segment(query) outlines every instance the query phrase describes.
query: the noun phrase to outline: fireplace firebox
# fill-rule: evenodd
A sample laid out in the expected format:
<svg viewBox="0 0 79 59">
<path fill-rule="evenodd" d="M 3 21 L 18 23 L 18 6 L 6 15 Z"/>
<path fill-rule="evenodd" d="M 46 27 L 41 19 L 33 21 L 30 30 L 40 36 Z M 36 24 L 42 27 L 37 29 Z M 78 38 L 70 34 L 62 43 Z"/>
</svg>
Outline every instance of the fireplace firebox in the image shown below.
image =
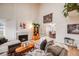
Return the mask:
<svg viewBox="0 0 79 59">
<path fill-rule="evenodd" d="M 19 35 L 18 37 L 21 42 L 28 41 L 28 35 Z"/>
</svg>

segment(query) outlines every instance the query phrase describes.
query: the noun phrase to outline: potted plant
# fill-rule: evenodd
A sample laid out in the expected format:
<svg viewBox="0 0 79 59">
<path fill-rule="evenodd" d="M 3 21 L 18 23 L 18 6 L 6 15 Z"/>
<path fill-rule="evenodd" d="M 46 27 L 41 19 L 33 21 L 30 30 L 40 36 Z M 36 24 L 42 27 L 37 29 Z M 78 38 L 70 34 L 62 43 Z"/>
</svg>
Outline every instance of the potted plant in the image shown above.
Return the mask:
<svg viewBox="0 0 79 59">
<path fill-rule="evenodd" d="M 67 17 L 69 15 L 69 12 L 74 11 L 74 12 L 77 11 L 77 13 L 79 12 L 79 4 L 78 3 L 65 3 L 63 12 L 65 17 Z M 74 11 L 74 10 L 76 10 Z"/>
<path fill-rule="evenodd" d="M 33 23 L 33 34 L 32 39 L 34 40 L 38 40 L 40 38 L 39 31 L 40 24 L 36 23 Z"/>
</svg>

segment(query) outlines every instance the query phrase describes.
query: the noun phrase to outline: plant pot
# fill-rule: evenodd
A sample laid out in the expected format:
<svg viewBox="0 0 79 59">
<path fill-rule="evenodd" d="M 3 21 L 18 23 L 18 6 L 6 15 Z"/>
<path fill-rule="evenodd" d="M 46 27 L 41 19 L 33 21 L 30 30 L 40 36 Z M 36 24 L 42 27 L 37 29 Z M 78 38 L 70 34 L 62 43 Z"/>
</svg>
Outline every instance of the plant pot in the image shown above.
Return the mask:
<svg viewBox="0 0 79 59">
<path fill-rule="evenodd" d="M 76 17 L 74 16 L 79 16 L 79 12 L 77 10 L 73 10 L 73 11 L 68 12 L 69 16 Z"/>
</svg>

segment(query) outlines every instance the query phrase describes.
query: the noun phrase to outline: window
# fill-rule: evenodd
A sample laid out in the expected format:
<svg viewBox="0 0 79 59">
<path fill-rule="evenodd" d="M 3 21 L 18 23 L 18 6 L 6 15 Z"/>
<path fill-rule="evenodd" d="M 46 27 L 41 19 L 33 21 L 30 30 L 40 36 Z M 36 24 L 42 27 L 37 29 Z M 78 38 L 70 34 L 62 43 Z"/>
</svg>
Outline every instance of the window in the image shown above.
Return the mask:
<svg viewBox="0 0 79 59">
<path fill-rule="evenodd" d="M 0 37 L 4 37 L 4 24 L 0 22 Z"/>
</svg>

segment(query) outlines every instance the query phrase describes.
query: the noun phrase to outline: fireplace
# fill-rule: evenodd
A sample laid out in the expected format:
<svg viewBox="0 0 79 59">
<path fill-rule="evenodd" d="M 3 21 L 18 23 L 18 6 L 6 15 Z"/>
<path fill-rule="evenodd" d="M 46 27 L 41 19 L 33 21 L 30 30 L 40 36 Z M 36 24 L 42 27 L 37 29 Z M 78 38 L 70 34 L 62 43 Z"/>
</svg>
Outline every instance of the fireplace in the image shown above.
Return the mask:
<svg viewBox="0 0 79 59">
<path fill-rule="evenodd" d="M 28 41 L 28 35 L 19 35 L 18 37 L 21 42 Z"/>
</svg>

